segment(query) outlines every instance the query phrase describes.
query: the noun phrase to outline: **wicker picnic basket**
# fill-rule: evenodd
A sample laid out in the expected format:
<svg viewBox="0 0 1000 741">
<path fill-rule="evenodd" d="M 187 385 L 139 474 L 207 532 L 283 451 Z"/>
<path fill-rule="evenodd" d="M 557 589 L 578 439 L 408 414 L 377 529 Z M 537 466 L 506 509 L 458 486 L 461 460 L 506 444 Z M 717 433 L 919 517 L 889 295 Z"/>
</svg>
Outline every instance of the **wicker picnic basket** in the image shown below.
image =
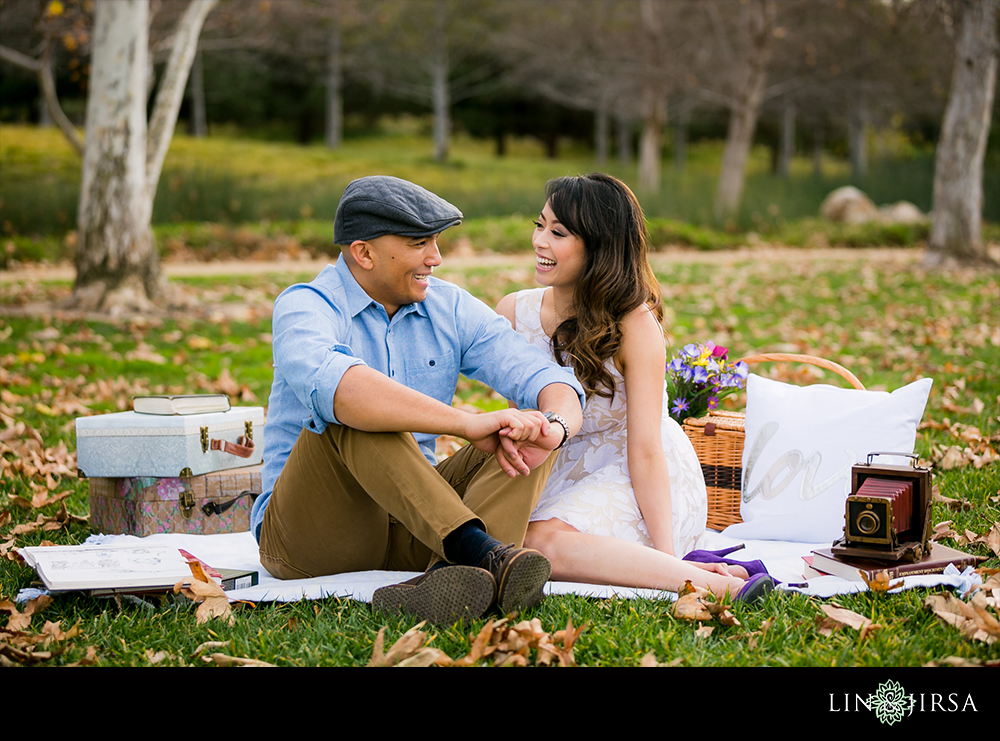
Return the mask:
<svg viewBox="0 0 1000 741">
<path fill-rule="evenodd" d="M 740 412 L 714 411 L 704 418 L 687 418 L 681 427 L 691 441 L 702 467 L 708 494 L 708 514 L 707 527 L 720 531 L 733 524 L 742 522 L 740 515 L 740 499 L 744 442 L 745 414 Z M 863 390 L 864 386 L 853 374 L 841 365 L 825 359 L 809 355 L 776 353 L 768 353 L 741 358 L 748 364 L 772 361 L 798 362 L 817 366 L 833 371 L 851 383 L 854 388 Z"/>
</svg>

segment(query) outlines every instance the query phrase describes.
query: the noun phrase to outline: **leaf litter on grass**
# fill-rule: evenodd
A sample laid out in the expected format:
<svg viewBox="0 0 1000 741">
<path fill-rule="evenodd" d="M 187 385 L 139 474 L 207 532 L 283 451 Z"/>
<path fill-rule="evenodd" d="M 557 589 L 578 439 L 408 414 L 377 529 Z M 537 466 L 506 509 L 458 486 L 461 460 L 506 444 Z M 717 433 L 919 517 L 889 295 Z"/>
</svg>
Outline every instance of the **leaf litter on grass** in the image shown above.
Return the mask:
<svg viewBox="0 0 1000 741">
<path fill-rule="evenodd" d="M 386 627 L 380 628 L 374 644 L 369 666 L 473 666 L 483 661 L 492 660 L 493 666 L 546 666 L 555 664 L 561 666 L 575 666 L 574 645 L 587 626 L 574 627 L 571 617 L 565 629 L 550 633 L 544 630 L 539 619 L 523 620 L 511 625 L 509 617 L 498 620 L 489 620 L 475 636 L 470 635 L 470 652 L 456 660 L 440 650 L 428 645 L 435 636 L 428 636 L 422 629 L 426 624 L 426 620 L 410 628 L 386 651 L 384 647 Z"/>
</svg>

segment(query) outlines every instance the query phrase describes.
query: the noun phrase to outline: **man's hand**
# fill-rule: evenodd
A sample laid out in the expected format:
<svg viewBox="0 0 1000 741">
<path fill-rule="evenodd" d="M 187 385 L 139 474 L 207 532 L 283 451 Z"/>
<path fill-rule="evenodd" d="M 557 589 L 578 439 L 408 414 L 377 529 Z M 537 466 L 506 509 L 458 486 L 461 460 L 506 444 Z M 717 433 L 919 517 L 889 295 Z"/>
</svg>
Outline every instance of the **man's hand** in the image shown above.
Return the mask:
<svg viewBox="0 0 1000 741">
<path fill-rule="evenodd" d="M 552 427 L 541 413 L 533 411 L 526 412 L 515 409 L 507 409 L 489 413 L 469 415 L 463 435 L 477 449 L 494 454 L 502 470 L 510 476 L 527 475 L 544 460 L 551 448 L 547 445 L 558 446 L 562 433 L 560 429 L 554 443 L 547 439 L 552 437 Z M 536 449 L 536 443 L 542 447 Z"/>
<path fill-rule="evenodd" d="M 566 433 L 561 424 L 550 424 L 545 420 L 549 429 L 532 440 L 515 441 L 505 436 L 500 438 L 503 457 L 510 461 L 518 457 L 530 471 L 542 464 L 553 450 L 559 447 Z M 529 412 L 536 414 L 544 420 L 544 416 L 539 412 Z"/>
</svg>

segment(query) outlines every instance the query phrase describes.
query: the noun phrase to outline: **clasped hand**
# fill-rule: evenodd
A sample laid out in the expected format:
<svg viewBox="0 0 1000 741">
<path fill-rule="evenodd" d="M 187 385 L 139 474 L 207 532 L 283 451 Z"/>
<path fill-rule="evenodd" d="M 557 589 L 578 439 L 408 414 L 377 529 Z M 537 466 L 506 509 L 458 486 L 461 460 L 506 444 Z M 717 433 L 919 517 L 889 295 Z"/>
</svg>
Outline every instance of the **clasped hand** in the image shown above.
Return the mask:
<svg viewBox="0 0 1000 741">
<path fill-rule="evenodd" d="M 508 409 L 482 414 L 471 414 L 464 437 L 478 449 L 493 454 L 503 471 L 510 476 L 527 475 L 545 460 L 551 451 L 559 445 L 564 434 L 561 425 L 551 425 L 540 412 Z"/>
</svg>

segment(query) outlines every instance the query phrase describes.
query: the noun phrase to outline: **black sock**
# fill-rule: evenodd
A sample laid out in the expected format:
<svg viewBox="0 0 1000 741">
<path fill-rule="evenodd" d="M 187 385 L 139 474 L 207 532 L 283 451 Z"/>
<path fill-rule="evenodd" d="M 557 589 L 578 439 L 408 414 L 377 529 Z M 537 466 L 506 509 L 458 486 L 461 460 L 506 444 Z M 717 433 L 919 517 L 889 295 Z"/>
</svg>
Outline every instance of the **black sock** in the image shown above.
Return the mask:
<svg viewBox="0 0 1000 741">
<path fill-rule="evenodd" d="M 478 566 L 493 548 L 502 544 L 484 531 L 478 521 L 470 521 L 465 523 L 444 538 L 444 546 L 445 556 L 452 562 L 456 564 Z"/>
</svg>

